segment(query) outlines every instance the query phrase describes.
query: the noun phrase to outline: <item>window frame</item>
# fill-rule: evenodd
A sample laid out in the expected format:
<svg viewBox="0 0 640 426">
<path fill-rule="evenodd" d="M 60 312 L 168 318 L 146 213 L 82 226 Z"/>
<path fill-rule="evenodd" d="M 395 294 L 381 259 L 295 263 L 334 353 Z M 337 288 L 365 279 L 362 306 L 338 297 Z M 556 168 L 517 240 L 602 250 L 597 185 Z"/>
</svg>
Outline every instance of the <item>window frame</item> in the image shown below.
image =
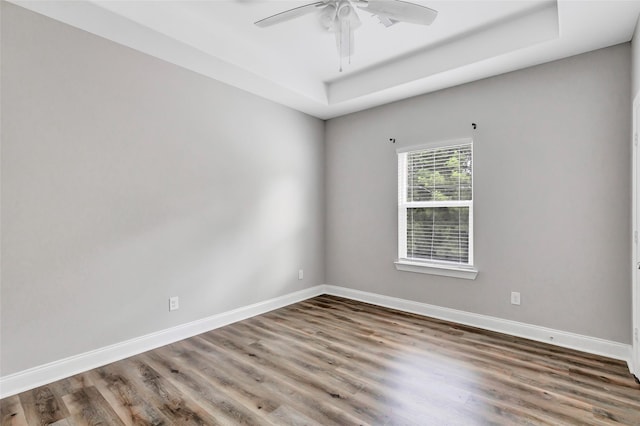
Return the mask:
<svg viewBox="0 0 640 426">
<path fill-rule="evenodd" d="M 472 137 L 452 140 L 446 140 L 398 148 L 396 152 L 398 157 L 398 259 L 394 262 L 397 270 L 422 273 L 469 279 L 475 279 L 478 272 L 474 265 L 474 239 L 473 190 L 475 185 L 474 174 L 474 167 L 472 167 L 471 176 L 472 200 L 434 201 L 407 201 L 408 169 L 407 158 L 409 153 L 418 151 L 452 147 L 460 145 L 471 145 L 472 162 L 474 162 L 474 145 Z M 409 208 L 431 208 L 434 207 L 469 207 L 469 232 L 468 263 L 464 264 L 445 261 L 416 259 L 407 257 L 407 213 Z"/>
</svg>

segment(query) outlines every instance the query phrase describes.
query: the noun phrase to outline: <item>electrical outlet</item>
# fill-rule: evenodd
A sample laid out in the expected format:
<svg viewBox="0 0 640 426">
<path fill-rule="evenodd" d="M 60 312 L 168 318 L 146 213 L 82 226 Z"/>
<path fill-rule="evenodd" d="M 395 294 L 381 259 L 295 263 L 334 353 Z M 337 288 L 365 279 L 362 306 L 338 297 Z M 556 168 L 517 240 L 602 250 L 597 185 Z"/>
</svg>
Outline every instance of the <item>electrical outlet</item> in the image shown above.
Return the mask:
<svg viewBox="0 0 640 426">
<path fill-rule="evenodd" d="M 518 292 L 511 292 L 511 304 L 515 305 L 519 305 L 521 304 L 521 300 L 520 293 Z"/>
<path fill-rule="evenodd" d="M 298 272 L 298 279 L 301 280 L 303 279 L 304 275 L 303 269 L 300 269 Z"/>
<path fill-rule="evenodd" d="M 179 310 L 179 299 L 176 295 L 176 297 L 170 297 L 169 300 L 169 311 Z"/>
</svg>

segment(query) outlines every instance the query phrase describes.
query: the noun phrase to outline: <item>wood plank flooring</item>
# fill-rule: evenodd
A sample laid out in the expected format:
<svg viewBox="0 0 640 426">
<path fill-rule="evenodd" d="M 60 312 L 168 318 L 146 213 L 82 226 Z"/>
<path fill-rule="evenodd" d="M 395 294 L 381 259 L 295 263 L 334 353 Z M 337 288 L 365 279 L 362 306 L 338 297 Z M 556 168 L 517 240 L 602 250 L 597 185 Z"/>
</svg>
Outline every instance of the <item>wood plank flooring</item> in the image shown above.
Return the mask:
<svg viewBox="0 0 640 426">
<path fill-rule="evenodd" d="M 623 362 L 456 324 L 326 295 L 317 297 L 4 399 L 0 401 L 2 425 L 12 425 L 439 425 L 640 425 L 640 389 Z"/>
</svg>

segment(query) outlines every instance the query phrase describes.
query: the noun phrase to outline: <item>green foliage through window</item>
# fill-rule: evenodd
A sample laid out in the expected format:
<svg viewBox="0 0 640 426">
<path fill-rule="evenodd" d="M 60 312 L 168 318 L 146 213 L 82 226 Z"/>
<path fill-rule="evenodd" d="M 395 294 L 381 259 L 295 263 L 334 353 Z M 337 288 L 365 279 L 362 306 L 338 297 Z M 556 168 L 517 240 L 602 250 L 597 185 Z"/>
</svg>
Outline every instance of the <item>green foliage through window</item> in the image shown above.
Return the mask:
<svg viewBox="0 0 640 426">
<path fill-rule="evenodd" d="M 468 263 L 469 227 L 469 207 L 435 207 L 433 208 L 407 208 L 407 254 L 409 258 L 435 260 L 459 263 Z"/>
<path fill-rule="evenodd" d="M 472 200 L 472 170 L 471 145 L 412 152 L 408 154 L 407 168 L 408 184 L 407 201 L 431 201 Z"/>
</svg>

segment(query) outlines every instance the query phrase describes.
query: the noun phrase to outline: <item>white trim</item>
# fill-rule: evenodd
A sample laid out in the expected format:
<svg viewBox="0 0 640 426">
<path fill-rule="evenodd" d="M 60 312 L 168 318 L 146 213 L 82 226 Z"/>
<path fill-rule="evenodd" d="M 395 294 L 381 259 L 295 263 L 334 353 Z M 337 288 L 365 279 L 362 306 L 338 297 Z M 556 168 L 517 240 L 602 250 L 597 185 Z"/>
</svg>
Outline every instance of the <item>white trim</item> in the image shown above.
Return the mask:
<svg viewBox="0 0 640 426">
<path fill-rule="evenodd" d="M 408 182 L 407 165 L 407 153 L 398 153 L 398 232 L 398 253 L 400 258 L 406 258 L 407 254 L 407 237 L 406 232 L 401 231 L 407 229 L 407 220 L 406 207 L 403 205 L 406 203 Z"/>
<path fill-rule="evenodd" d="M 177 326 L 76 355 L 32 368 L 6 376 L 0 378 L 0 399 L 43 385 L 138 354 L 221 327 L 239 321 L 317 296 L 324 293 L 324 286 L 320 285 L 243 307 Z"/>
<path fill-rule="evenodd" d="M 472 208 L 473 200 L 451 200 L 449 201 L 421 201 L 403 202 L 404 208 L 408 207 L 413 208 L 425 208 L 448 207 L 467 207 Z"/>
<path fill-rule="evenodd" d="M 470 146 L 473 163 L 474 142 L 472 138 L 465 138 L 445 141 L 439 141 L 397 149 L 398 185 L 398 257 L 400 261 L 396 263 L 396 269 L 404 271 L 471 279 L 476 279 L 477 273 L 473 265 L 474 255 L 473 247 L 474 243 L 473 224 L 473 195 L 471 200 L 425 201 L 408 201 L 408 154 L 413 152 L 443 148 L 463 147 Z M 442 268 L 437 260 L 428 260 L 420 261 L 407 256 L 407 215 L 409 209 L 418 208 L 438 208 L 440 207 L 467 207 L 469 211 L 469 227 L 467 249 L 467 263 L 461 267 L 457 265 L 450 267 L 446 265 Z M 472 194 L 474 182 L 473 172 L 474 166 L 471 170 Z"/>
<path fill-rule="evenodd" d="M 411 151 L 415 151 L 428 149 L 432 149 L 444 147 L 464 145 L 473 143 L 473 139 L 469 137 L 464 137 L 466 138 L 461 138 L 449 140 L 434 141 L 416 145 L 400 147 L 396 149 L 396 154 L 406 153 Z"/>
<path fill-rule="evenodd" d="M 631 371 L 636 377 L 640 379 L 640 343 L 638 334 L 640 333 L 640 284 L 638 281 L 638 264 L 640 264 L 640 256 L 638 252 L 638 233 L 640 226 L 638 222 L 638 208 L 640 189 L 638 186 L 638 168 L 640 160 L 640 152 L 638 149 L 638 133 L 640 133 L 639 124 L 637 119 L 640 112 L 640 93 L 633 99 L 632 112 L 632 133 L 631 137 L 632 157 L 632 227 L 631 231 L 632 259 L 632 293 L 632 335 Z"/>
<path fill-rule="evenodd" d="M 489 316 L 392 297 L 337 286 L 327 285 L 325 289 L 325 293 L 412 313 L 445 320 L 542 342 L 625 361 L 631 368 L 631 345 L 539 326 Z"/>
<path fill-rule="evenodd" d="M 433 263 L 429 263 L 417 262 L 406 259 L 400 259 L 394 262 L 394 263 L 397 270 L 402 271 L 427 274 L 474 280 L 477 277 L 478 271 L 475 267 L 466 265 L 453 265 Z"/>
<path fill-rule="evenodd" d="M 236 322 L 323 294 L 328 294 L 422 315 L 446 320 L 543 342 L 626 361 L 632 372 L 631 355 L 631 345 L 591 337 L 483 315 L 402 299 L 331 285 L 320 285 L 181 325 L 39 366 L 0 378 L 0 399 L 126 358 Z"/>
<path fill-rule="evenodd" d="M 473 200 L 475 196 L 475 192 L 474 189 L 476 184 L 474 171 L 476 166 L 475 151 L 475 141 L 471 138 L 471 153 L 472 159 L 471 178 L 472 202 L 469 207 L 469 237 L 468 258 L 468 262 L 470 266 L 474 265 L 474 247 L 475 243 L 474 230 L 474 215 Z"/>
</svg>

